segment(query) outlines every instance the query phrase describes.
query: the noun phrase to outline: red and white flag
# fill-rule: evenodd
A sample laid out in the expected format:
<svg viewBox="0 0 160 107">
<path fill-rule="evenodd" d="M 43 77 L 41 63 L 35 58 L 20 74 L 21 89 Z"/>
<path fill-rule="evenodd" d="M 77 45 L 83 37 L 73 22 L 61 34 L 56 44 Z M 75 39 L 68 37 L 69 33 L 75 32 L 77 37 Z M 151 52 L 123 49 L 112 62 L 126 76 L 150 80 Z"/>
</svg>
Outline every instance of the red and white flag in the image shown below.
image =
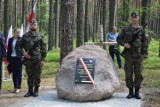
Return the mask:
<svg viewBox="0 0 160 107">
<path fill-rule="evenodd" d="M 94 81 L 92 77 L 85 64 L 82 58 L 78 58 L 80 59 L 80 64 L 81 62 L 83 69 L 84 67 L 84 70 L 88 76 L 92 84 L 94 84 Z"/>
<path fill-rule="evenodd" d="M 11 24 L 8 34 L 6 44 L 6 50 L 8 50 L 8 44 L 9 40 L 12 36 L 12 26 Z"/>
<path fill-rule="evenodd" d="M 28 19 L 28 25 L 26 31 L 27 33 L 28 31 L 30 26 L 29 23 L 34 19 L 36 10 L 36 5 L 38 0 L 36 0 L 33 6 L 33 8 Z"/>
<path fill-rule="evenodd" d="M 10 38 L 12 38 L 12 26 L 11 24 L 8 34 L 6 44 L 6 54 L 8 50 L 8 43 Z M 5 65 L 7 62 L 7 58 L 4 62 Z"/>
</svg>

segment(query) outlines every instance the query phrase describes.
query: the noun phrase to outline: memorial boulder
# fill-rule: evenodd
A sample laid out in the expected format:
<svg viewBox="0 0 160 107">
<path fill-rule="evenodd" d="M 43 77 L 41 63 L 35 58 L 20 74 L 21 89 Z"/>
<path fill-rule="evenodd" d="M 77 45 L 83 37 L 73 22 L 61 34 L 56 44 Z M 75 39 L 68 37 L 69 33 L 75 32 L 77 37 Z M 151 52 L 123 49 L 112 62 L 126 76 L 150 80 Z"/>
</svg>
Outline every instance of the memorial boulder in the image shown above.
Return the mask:
<svg viewBox="0 0 160 107">
<path fill-rule="evenodd" d="M 57 74 L 56 78 L 56 82 L 57 94 L 59 98 L 65 99 L 82 102 L 85 101 L 96 101 L 107 98 L 110 98 L 117 89 L 119 88 L 120 84 L 120 77 L 115 65 L 110 56 L 107 52 L 98 46 L 94 45 L 85 45 L 80 47 L 79 47 L 74 50 L 66 56 L 63 60 L 61 65 L 60 70 Z M 94 66 L 94 76 L 93 81 L 94 79 L 94 84 L 90 83 L 80 82 L 81 83 L 76 83 L 76 80 L 75 75 L 78 70 L 77 69 L 77 62 L 79 58 L 86 59 L 94 59 L 95 63 L 91 66 Z M 89 68 L 88 71 L 90 70 Z"/>
</svg>

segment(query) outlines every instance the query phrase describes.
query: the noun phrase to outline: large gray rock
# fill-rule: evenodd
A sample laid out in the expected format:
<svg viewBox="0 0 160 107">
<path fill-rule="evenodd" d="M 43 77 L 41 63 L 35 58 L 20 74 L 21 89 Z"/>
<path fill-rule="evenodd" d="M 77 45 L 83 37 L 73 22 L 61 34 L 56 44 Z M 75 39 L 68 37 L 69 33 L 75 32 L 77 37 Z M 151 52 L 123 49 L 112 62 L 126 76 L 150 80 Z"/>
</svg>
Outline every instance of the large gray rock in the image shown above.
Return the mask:
<svg viewBox="0 0 160 107">
<path fill-rule="evenodd" d="M 85 45 L 76 49 L 68 55 L 63 59 L 61 67 L 59 72 L 57 73 L 56 80 L 57 93 L 59 97 L 59 98 L 77 101 L 95 101 L 100 100 L 106 98 L 110 98 L 113 94 L 119 87 L 120 85 L 119 74 L 117 70 L 115 65 L 110 56 L 106 51 L 102 49 L 98 46 L 92 45 Z M 94 79 L 95 84 L 76 84 L 74 83 L 76 67 L 77 58 L 96 58 L 95 72 Z"/>
</svg>

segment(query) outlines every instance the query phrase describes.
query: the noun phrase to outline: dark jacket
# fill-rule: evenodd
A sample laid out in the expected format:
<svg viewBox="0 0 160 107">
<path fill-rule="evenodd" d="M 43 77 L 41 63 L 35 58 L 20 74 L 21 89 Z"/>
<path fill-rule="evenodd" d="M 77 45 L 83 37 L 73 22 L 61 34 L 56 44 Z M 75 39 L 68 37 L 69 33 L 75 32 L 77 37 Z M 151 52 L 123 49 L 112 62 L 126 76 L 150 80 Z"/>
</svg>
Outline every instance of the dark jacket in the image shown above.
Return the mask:
<svg viewBox="0 0 160 107">
<path fill-rule="evenodd" d="M 6 57 L 6 50 L 5 39 L 3 33 L 0 32 L 0 58 L 5 57 Z"/>
<path fill-rule="evenodd" d="M 14 37 L 13 37 L 9 39 L 8 46 L 7 57 L 7 61 L 10 62 L 12 51 L 12 46 Z M 16 42 L 15 48 L 17 57 L 21 58 L 22 57 L 22 53 L 17 49 L 19 42 L 19 41 L 21 37 L 18 37 L 17 41 Z"/>
</svg>

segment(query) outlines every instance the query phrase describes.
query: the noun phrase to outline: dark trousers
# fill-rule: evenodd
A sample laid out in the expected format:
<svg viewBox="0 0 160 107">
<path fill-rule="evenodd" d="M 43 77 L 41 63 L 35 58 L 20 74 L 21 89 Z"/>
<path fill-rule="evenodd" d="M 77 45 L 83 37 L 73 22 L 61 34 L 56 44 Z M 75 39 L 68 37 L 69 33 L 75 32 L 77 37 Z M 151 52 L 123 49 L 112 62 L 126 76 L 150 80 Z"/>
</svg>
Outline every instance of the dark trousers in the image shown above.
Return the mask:
<svg viewBox="0 0 160 107">
<path fill-rule="evenodd" d="M 1 88 L 2 84 L 2 58 L 0 58 L 0 91 L 2 87 Z"/>
<path fill-rule="evenodd" d="M 11 57 L 11 61 L 10 62 L 12 70 L 13 78 L 14 88 L 16 88 L 20 89 L 21 88 L 22 76 L 22 63 L 21 58 L 15 57 Z"/>
<path fill-rule="evenodd" d="M 120 51 L 119 46 L 116 52 L 114 49 L 114 46 L 109 46 L 109 53 L 113 60 L 114 62 L 114 55 L 116 55 L 117 60 L 119 68 L 120 67 L 122 67 L 122 63 L 120 55 Z"/>
</svg>

